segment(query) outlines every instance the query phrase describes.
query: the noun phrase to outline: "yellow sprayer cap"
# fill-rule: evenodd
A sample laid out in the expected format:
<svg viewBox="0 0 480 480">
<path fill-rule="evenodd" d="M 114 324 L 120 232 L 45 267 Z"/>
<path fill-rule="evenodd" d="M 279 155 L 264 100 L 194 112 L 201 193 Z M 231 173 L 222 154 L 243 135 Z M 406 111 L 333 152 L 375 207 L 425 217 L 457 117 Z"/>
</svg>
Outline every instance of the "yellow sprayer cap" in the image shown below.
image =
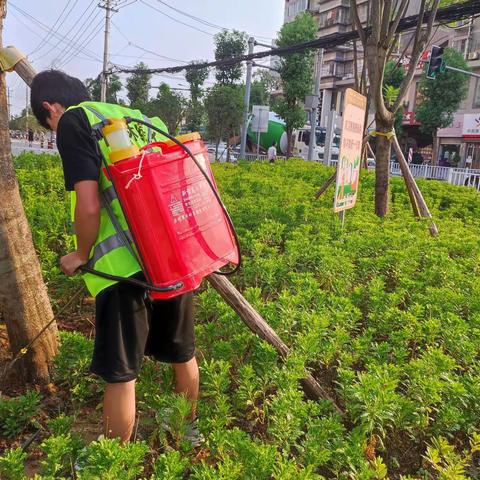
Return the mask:
<svg viewBox="0 0 480 480">
<path fill-rule="evenodd" d="M 111 118 L 109 119 L 108 119 L 110 123 L 102 127 L 102 131 L 105 136 L 116 131 L 127 128 L 127 126 L 126 122 L 124 118 Z"/>
</svg>

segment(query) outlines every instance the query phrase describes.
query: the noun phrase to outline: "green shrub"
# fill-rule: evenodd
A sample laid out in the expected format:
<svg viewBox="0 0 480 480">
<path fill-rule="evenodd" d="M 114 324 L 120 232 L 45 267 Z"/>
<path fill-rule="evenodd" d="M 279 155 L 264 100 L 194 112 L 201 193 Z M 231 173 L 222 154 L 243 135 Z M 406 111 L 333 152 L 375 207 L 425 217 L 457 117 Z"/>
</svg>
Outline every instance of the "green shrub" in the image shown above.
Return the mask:
<svg viewBox="0 0 480 480">
<path fill-rule="evenodd" d="M 109 480 L 133 480 L 144 471 L 144 459 L 149 450 L 148 446 L 143 442 L 132 442 L 121 445 L 120 441 L 116 439 L 104 439 L 90 443 L 83 454 L 82 469 L 78 472 L 77 477 L 80 480 L 92 480 L 96 479 Z"/>
<path fill-rule="evenodd" d="M 0 397 L 0 422 L 2 433 L 7 436 L 12 436 L 16 435 L 25 429 L 29 425 L 35 424 L 37 415 L 40 407 L 40 396 L 38 392 L 32 390 L 19 397 L 9 399 Z"/>
<path fill-rule="evenodd" d="M 53 371 L 55 380 L 59 383 L 68 386 L 71 392 L 71 397 L 74 402 L 79 402 L 87 400 L 96 394 L 100 388 L 100 384 L 98 380 L 89 375 L 89 368 L 93 351 L 93 341 L 86 339 L 80 332 L 60 332 L 60 340 L 61 342 L 58 354 L 54 357 L 54 367 Z"/>
<path fill-rule="evenodd" d="M 24 462 L 27 458 L 27 454 L 19 447 L 19 448 L 7 450 L 0 458 L 0 470 L 1 478 L 5 480 L 23 480 L 26 478 L 25 475 Z"/>
</svg>

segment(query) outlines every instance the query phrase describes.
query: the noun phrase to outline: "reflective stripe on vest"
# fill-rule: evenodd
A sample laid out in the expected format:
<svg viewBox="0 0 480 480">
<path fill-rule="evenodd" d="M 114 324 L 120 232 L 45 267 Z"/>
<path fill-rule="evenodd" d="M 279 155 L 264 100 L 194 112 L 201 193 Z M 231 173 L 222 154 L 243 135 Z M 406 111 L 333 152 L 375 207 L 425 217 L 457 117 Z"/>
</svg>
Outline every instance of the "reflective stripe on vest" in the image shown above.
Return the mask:
<svg viewBox="0 0 480 480">
<path fill-rule="evenodd" d="M 118 198 L 116 194 L 115 188 L 112 185 L 106 189 L 102 191 L 102 195 L 105 200 L 110 204 L 116 199 Z"/>
<path fill-rule="evenodd" d="M 94 246 L 93 254 L 88 263 L 88 265 L 94 268 L 95 263 L 110 252 L 115 249 L 124 246 L 124 241 L 121 233 L 117 233 L 107 238 Z M 132 243 L 132 238 L 130 233 L 128 230 L 124 230 L 123 233 Z"/>
</svg>

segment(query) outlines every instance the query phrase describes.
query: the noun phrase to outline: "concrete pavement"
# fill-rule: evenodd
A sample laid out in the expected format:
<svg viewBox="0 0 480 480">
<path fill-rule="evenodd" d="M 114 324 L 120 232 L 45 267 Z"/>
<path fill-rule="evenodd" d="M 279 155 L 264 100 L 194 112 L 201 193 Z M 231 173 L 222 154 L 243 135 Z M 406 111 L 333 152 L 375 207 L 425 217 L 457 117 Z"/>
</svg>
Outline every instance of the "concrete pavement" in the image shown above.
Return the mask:
<svg viewBox="0 0 480 480">
<path fill-rule="evenodd" d="M 40 142 L 33 142 L 31 147 L 28 146 L 28 142 L 23 139 L 19 140 L 20 139 L 11 139 L 12 155 L 16 156 L 24 152 L 24 151 L 29 152 L 37 153 L 54 154 L 58 154 L 58 150 L 56 148 L 52 149 L 42 148 L 40 146 Z"/>
</svg>

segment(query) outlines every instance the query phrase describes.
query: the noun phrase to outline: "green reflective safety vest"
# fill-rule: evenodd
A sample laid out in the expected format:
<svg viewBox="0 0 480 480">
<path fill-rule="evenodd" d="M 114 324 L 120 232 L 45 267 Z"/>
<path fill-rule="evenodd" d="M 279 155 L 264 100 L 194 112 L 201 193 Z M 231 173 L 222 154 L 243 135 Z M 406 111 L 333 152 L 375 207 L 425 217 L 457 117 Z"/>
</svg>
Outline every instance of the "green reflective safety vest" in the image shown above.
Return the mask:
<svg viewBox="0 0 480 480">
<path fill-rule="evenodd" d="M 98 235 L 90 253 L 88 266 L 98 271 L 118 276 L 129 277 L 143 270 L 134 255 L 136 251 L 122 210 L 114 188 L 104 173 L 102 162 L 99 178 L 99 191 L 101 204 L 100 223 Z M 122 118 L 126 116 L 146 120 L 168 133 L 167 127 L 158 117 L 148 118 L 139 111 L 119 105 L 99 102 L 83 102 L 78 105 L 70 107 L 66 111 L 78 108 L 83 109 L 92 128 L 109 118 Z M 148 127 L 132 122 L 129 126 L 130 137 L 133 143 L 141 147 L 151 142 L 165 140 L 162 136 Z M 95 296 L 109 286 L 118 282 L 87 273 L 82 276 L 91 295 Z M 100 152 L 109 165 L 109 148 L 103 138 L 98 141 Z M 73 223 L 75 214 L 76 200 L 76 195 L 73 190 L 71 197 L 71 217 Z M 126 242 L 130 242 L 130 247 L 126 246 Z"/>
</svg>

